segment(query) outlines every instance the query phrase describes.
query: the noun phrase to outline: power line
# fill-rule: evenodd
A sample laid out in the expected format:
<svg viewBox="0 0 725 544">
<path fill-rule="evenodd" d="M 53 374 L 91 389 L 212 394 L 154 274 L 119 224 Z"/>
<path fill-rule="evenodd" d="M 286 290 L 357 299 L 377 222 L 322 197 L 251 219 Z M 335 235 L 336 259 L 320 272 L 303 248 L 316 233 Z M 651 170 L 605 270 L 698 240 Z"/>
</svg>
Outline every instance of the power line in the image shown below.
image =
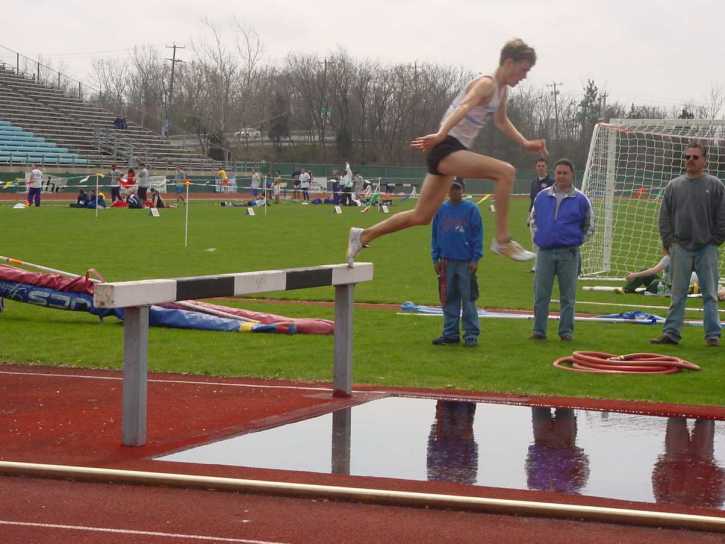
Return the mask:
<svg viewBox="0 0 725 544">
<path fill-rule="evenodd" d="M 93 51 L 79 52 L 57 53 L 50 53 L 49 56 L 56 57 L 81 56 L 102 55 L 114 53 L 119 53 L 131 51 L 135 48 L 131 47 L 129 48 L 118 49 L 112 50 L 105 50 Z"/>
</svg>

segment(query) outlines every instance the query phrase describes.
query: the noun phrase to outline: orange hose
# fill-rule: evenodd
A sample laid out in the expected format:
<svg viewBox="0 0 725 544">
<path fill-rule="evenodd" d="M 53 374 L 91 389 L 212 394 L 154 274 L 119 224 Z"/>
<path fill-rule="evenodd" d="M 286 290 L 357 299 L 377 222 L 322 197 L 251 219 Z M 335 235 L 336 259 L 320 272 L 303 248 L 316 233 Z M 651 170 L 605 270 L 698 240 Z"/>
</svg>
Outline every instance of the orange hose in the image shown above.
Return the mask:
<svg viewBox="0 0 725 544">
<path fill-rule="evenodd" d="M 575 351 L 571 356 L 560 357 L 554 361 L 553 366 L 560 369 L 577 372 L 628 374 L 668 374 L 675 373 L 681 370 L 702 370 L 698 365 L 677 357 L 652 353 L 635 353 L 617 356 L 606 352 Z"/>
</svg>

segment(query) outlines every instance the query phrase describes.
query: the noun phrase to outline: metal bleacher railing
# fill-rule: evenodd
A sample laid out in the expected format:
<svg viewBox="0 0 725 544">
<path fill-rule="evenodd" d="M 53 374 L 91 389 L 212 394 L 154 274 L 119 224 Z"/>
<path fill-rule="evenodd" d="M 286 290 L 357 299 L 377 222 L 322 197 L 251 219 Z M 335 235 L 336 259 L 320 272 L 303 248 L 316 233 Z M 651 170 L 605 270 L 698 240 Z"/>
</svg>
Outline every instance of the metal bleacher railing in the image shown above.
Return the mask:
<svg viewBox="0 0 725 544">
<path fill-rule="evenodd" d="M 99 100 L 103 95 L 102 91 L 65 75 L 40 62 L 0 45 L 0 76 L 3 80 L 2 112 L 5 119 L 48 139 L 83 156 L 87 163 L 99 166 L 107 166 L 115 162 L 131 165 L 137 162 L 151 162 L 158 168 L 172 168 L 177 164 L 182 164 L 188 169 L 210 169 L 218 166 L 217 162 L 197 153 L 175 146 L 167 139 L 143 127 L 143 120 L 149 118 L 131 106 L 125 106 L 125 111 L 132 114 L 126 130 L 114 130 L 112 122 L 115 114 L 99 106 Z M 24 155 L 20 156 L 13 155 L 15 162 L 22 163 Z M 45 164 L 53 164 L 58 162 L 50 158 Z"/>
<path fill-rule="evenodd" d="M 61 90 L 64 94 L 82 99 L 84 92 L 83 83 L 67 76 L 54 69 L 4 46 L 0 45 L 0 68 L 17 74 L 25 77 L 43 85 Z"/>
</svg>

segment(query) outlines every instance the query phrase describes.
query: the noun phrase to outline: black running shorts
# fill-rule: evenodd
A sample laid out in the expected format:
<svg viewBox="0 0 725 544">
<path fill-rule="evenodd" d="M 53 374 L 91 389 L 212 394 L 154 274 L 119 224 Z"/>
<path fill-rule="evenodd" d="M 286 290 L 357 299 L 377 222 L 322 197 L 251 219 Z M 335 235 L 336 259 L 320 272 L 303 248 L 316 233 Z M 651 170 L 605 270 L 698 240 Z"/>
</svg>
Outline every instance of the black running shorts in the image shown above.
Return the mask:
<svg viewBox="0 0 725 544">
<path fill-rule="evenodd" d="M 427 167 L 430 174 L 439 175 L 444 175 L 438 171 L 438 166 L 441 160 L 454 152 L 467 149 L 459 140 L 454 137 L 449 135 L 441 142 L 431 149 L 426 158 Z"/>
</svg>

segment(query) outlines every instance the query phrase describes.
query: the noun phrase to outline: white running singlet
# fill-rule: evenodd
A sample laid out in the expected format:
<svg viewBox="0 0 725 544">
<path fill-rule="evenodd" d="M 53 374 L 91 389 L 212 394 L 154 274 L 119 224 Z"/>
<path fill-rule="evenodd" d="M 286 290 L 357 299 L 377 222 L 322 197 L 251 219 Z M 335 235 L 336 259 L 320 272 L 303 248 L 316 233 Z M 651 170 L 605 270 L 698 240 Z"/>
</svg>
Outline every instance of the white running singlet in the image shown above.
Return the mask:
<svg viewBox="0 0 725 544">
<path fill-rule="evenodd" d="M 475 81 L 483 77 L 491 78 L 496 86 L 496 88 L 490 100 L 486 104 L 473 107 L 459 123 L 449 130 L 449 135 L 459 140 L 465 147 L 470 149 L 476 137 L 485 124 L 488 118 L 497 111 L 506 88 L 506 86 L 499 87 L 497 82 L 493 76 L 478 76 Z M 458 108 L 472 83 L 471 81 L 456 97 L 451 104 L 443 117 L 441 124 Z"/>
</svg>

